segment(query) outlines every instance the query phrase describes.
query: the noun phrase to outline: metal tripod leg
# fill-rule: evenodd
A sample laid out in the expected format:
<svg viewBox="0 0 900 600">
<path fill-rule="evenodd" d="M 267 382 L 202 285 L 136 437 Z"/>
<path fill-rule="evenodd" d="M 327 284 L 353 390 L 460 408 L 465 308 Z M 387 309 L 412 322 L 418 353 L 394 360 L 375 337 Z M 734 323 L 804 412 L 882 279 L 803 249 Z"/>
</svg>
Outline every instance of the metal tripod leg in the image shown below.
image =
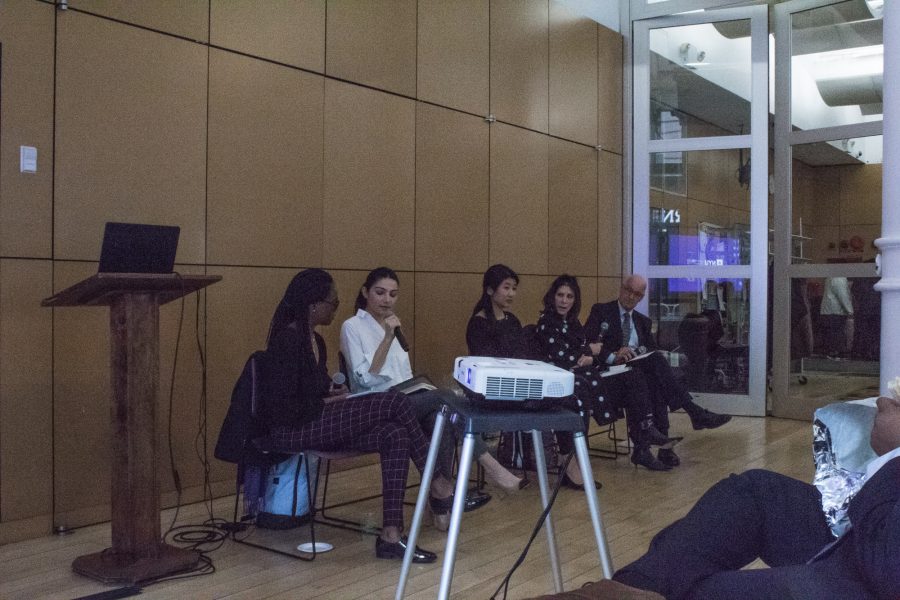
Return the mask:
<svg viewBox="0 0 900 600">
<path fill-rule="evenodd" d="M 542 432 L 537 430 L 532 430 L 532 436 L 537 475 L 542 502 L 542 508 L 546 510 L 550 500 L 550 492 L 548 483 L 545 454 L 544 452 Z M 546 532 L 555 592 L 562 593 L 563 588 L 561 569 L 558 554 L 554 528 L 552 520 L 552 514 L 548 512 L 544 525 Z"/>
<path fill-rule="evenodd" d="M 436 417 L 431 441 L 424 471 L 422 475 L 415 509 L 411 526 L 408 537 L 407 549 L 404 555 L 399 581 L 395 596 L 396 600 L 402 599 L 407 581 L 415 547 L 426 505 L 430 497 L 430 488 L 435 466 L 442 433 L 445 425 L 447 407 L 445 405 Z M 466 478 L 461 476 L 457 479 L 465 484 Z M 465 500 L 465 490 L 461 497 Z"/>
<path fill-rule="evenodd" d="M 584 488 L 598 549 L 602 571 L 605 578 L 610 579 L 613 573 L 613 569 L 601 516 L 592 472 L 584 432 L 574 432 L 574 443 L 584 484 Z"/>
<path fill-rule="evenodd" d="M 471 468 L 474 449 L 474 434 L 467 432 L 464 437 L 456 483 L 453 506 L 451 513 L 450 526 L 448 532 L 438 597 L 439 600 L 448 600 L 455 562 L 455 555 L 467 489 L 468 478 Z"/>
</svg>

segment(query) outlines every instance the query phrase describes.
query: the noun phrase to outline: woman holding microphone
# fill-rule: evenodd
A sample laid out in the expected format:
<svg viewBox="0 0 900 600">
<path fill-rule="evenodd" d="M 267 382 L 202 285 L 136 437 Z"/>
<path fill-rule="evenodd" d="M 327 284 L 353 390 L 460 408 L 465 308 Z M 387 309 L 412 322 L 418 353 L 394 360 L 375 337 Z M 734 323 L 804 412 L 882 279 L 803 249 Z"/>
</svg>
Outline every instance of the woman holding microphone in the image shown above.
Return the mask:
<svg viewBox="0 0 900 600">
<path fill-rule="evenodd" d="M 349 397 L 345 386 L 333 386 L 327 371 L 327 353 L 325 343 L 315 328 L 331 324 L 339 301 L 332 277 L 322 269 L 307 269 L 297 274 L 290 283 L 272 318 L 268 335 L 262 398 L 266 401 L 260 404 L 260 416 L 269 428 L 273 448 L 276 452 L 295 453 L 313 449 L 325 450 L 350 449 L 379 453 L 381 460 L 383 503 L 382 531 L 375 544 L 376 557 L 387 559 L 403 559 L 408 541 L 403 536 L 403 502 L 410 459 L 420 472 L 424 471 L 428 450 L 428 441 L 413 415 L 406 397 L 402 394 L 387 392 L 361 397 Z M 452 481 L 436 473 L 430 489 L 432 502 L 446 503 L 453 492 Z M 434 553 L 415 547 L 413 563 L 429 563 L 437 560 Z"/>
<path fill-rule="evenodd" d="M 351 392 L 381 392 L 413 378 L 406 340 L 402 337 L 401 322 L 394 310 L 399 294 L 399 279 L 395 271 L 384 266 L 370 271 L 356 298 L 356 314 L 344 322 L 341 329 L 341 349 L 347 364 Z M 408 397 L 416 417 L 425 431 L 432 431 L 436 415 L 450 391 L 441 389 L 412 392 Z M 489 454 L 482 440 L 477 440 L 474 454 L 490 480 L 506 492 L 517 491 L 521 480 L 503 467 Z M 452 480 L 452 465 L 455 443 L 451 428 L 447 426 L 439 448 L 435 472 Z M 431 506 L 437 528 L 445 530 L 449 525 L 449 511 L 452 504 L 433 501 Z M 491 499 L 489 495 L 470 492 L 466 500 L 466 510 L 475 510 Z"/>
</svg>

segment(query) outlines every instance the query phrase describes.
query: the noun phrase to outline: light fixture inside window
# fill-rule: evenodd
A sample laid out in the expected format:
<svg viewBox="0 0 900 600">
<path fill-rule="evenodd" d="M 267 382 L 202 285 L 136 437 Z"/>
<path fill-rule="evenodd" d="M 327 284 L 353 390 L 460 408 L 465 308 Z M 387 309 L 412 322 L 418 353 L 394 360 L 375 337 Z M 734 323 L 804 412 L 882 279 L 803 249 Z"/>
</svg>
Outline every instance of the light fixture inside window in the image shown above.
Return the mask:
<svg viewBox="0 0 900 600">
<path fill-rule="evenodd" d="M 706 52 L 697 48 L 690 43 L 684 42 L 679 47 L 679 54 L 683 65 L 691 69 L 696 69 L 698 66 L 703 65 L 706 57 Z"/>
</svg>

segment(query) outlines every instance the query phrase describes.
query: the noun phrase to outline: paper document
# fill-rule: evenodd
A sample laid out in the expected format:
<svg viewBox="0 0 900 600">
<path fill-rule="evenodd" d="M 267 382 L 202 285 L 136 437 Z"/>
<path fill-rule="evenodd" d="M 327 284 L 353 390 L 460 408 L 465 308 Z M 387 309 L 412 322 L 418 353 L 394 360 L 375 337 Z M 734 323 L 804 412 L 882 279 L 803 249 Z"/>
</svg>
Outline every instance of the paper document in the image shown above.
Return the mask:
<svg viewBox="0 0 900 600">
<path fill-rule="evenodd" d="M 619 365 L 613 365 L 607 370 L 601 373 L 601 377 L 606 377 L 613 376 L 630 371 L 632 368 L 623 363 Z"/>
<path fill-rule="evenodd" d="M 638 355 L 631 359 L 625 362 L 627 363 L 638 361 L 644 359 L 649 356 L 653 355 L 656 351 L 657 350 L 652 350 L 639 355 Z"/>
</svg>

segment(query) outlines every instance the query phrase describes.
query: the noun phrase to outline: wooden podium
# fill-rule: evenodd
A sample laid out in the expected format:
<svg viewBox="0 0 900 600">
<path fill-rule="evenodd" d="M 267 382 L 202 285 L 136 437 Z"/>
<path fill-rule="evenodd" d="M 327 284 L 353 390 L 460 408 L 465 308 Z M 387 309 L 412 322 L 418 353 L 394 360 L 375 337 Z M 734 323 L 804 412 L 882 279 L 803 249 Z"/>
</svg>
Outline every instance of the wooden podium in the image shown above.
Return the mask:
<svg viewBox="0 0 900 600">
<path fill-rule="evenodd" d="M 132 584 L 186 570 L 197 565 L 199 553 L 164 544 L 161 536 L 159 486 L 157 476 L 157 410 L 159 379 L 159 306 L 222 280 L 221 276 L 197 275 L 109 273 L 98 273 L 42 301 L 44 307 L 89 306 L 110 306 L 110 364 L 112 451 L 111 486 L 111 548 L 76 558 L 71 566 L 75 572 L 108 583 L 128 582 Z"/>
</svg>

